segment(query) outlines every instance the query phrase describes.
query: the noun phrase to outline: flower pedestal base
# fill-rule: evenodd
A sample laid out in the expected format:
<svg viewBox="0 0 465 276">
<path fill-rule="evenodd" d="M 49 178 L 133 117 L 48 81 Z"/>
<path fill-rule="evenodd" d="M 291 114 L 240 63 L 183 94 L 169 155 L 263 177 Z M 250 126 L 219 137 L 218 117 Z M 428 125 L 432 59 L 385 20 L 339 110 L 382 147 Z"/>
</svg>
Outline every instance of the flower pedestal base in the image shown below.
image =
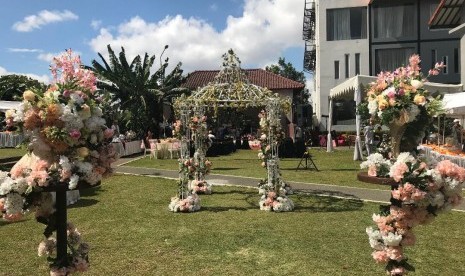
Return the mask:
<svg viewBox="0 0 465 276">
<path fill-rule="evenodd" d="M 195 180 L 195 179 L 189 182 L 189 189 L 192 193 L 199 194 L 212 194 L 212 185 L 205 180 Z"/>
<path fill-rule="evenodd" d="M 194 212 L 200 210 L 201 207 L 200 202 L 200 197 L 196 194 L 192 194 L 182 199 L 178 197 L 175 197 L 171 198 L 171 202 L 169 206 L 170 211 L 175 212 Z"/>
<path fill-rule="evenodd" d="M 398 185 L 398 183 L 391 178 L 379 177 L 373 176 L 369 176 L 367 172 L 359 172 L 357 175 L 357 179 L 360 181 L 373 184 L 384 185 L 388 185 L 393 187 L 397 187 Z"/>
<path fill-rule="evenodd" d="M 271 191 L 265 192 L 267 191 L 261 191 L 262 195 L 262 196 L 259 202 L 260 210 L 268 211 L 281 212 L 293 211 L 294 209 L 294 204 L 292 200 L 286 196 L 285 192 L 278 194 L 275 192 Z"/>
<path fill-rule="evenodd" d="M 79 254 L 77 257 L 83 261 L 88 262 L 87 257 L 87 252 L 80 252 L 85 255 L 82 255 L 72 250 L 71 255 L 67 252 L 70 246 L 68 243 L 68 231 L 74 232 L 75 229 L 69 227 L 67 219 L 67 190 L 69 192 L 68 183 L 64 182 L 58 182 L 56 183 L 50 183 L 50 186 L 42 188 L 42 192 L 56 192 L 55 209 L 55 218 L 47 219 L 43 220 L 43 218 L 37 217 L 38 221 L 47 224 L 44 234 L 47 238 L 52 235 L 52 231 L 56 231 L 56 247 L 57 253 L 55 261 L 52 266 L 52 270 L 59 271 L 65 271 L 67 276 L 70 273 L 77 271 L 85 271 L 89 265 L 81 263 L 79 268 L 72 262 L 76 261 L 74 254 Z M 92 188 L 100 185 L 100 181 L 97 185 L 91 185 L 82 181 L 77 184 L 77 189 L 81 190 L 83 189 Z"/>
<path fill-rule="evenodd" d="M 69 263 L 68 261 L 67 246 L 67 198 L 66 189 L 60 189 L 56 191 L 56 201 L 55 205 L 56 211 L 56 225 L 57 247 L 57 260 L 56 264 L 58 268 L 68 267 Z"/>
</svg>

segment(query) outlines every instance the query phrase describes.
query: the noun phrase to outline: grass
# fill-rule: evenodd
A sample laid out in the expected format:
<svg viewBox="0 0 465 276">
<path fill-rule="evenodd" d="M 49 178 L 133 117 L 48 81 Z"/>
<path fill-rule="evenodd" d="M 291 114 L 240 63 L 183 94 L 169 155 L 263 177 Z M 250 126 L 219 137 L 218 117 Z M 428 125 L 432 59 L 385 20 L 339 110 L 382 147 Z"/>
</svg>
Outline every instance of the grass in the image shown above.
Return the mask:
<svg viewBox="0 0 465 276">
<path fill-rule="evenodd" d="M 0 148 L 0 159 L 2 158 L 6 158 L 13 157 L 22 156 L 26 153 L 26 149 L 20 148 Z"/>
<path fill-rule="evenodd" d="M 310 152 L 319 171 L 296 169 L 300 161 L 300 158 L 286 158 L 280 160 L 281 173 L 284 180 L 308 183 L 315 183 L 328 184 L 353 187 L 388 190 L 389 186 L 370 184 L 359 181 L 355 178 L 360 170 L 360 161 L 353 161 L 353 149 L 338 149 L 330 153 L 322 149 L 312 149 Z M 260 161 L 257 156 L 257 151 L 247 150 L 239 150 L 230 155 L 214 157 L 208 157 L 213 163 L 211 174 L 218 174 L 263 178 L 267 175 L 265 169 L 260 166 Z M 143 158 L 126 164 L 129 166 L 144 167 L 173 170 L 177 170 L 178 167 L 177 160 L 167 159 L 155 159 Z"/>
<path fill-rule="evenodd" d="M 202 196 L 202 210 L 191 214 L 170 213 L 167 208 L 170 198 L 176 191 L 175 181 L 157 178 L 117 175 L 105 180 L 100 188 L 82 191 L 82 198 L 77 205 L 69 209 L 69 217 L 83 234 L 83 239 L 91 244 L 91 267 L 88 275 L 385 275 L 382 265 L 377 265 L 371 258 L 371 253 L 364 227 L 371 225 L 371 214 L 377 210 L 377 205 L 364 203 L 360 201 L 302 195 L 291 195 L 297 207 L 293 213 L 270 213 L 258 210 L 259 197 L 256 190 L 236 187 L 215 187 L 214 195 Z M 415 275 L 465 275 L 465 256 L 462 252 L 462 246 L 465 242 L 463 231 L 465 213 L 453 212 L 439 217 L 431 225 L 417 228 L 417 245 L 406 251 L 417 271 Z M 36 249 L 42 237 L 43 226 L 37 223 L 30 216 L 23 221 L 11 224 L 0 222 L 1 275 L 49 275 L 45 259 L 37 256 Z"/>
</svg>

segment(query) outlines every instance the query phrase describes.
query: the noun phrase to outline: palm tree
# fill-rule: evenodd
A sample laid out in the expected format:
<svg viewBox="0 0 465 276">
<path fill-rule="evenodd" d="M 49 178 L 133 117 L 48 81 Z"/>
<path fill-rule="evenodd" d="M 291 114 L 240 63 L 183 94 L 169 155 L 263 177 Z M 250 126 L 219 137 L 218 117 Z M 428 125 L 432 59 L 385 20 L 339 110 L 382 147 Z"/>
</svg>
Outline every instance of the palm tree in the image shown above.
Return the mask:
<svg viewBox="0 0 465 276">
<path fill-rule="evenodd" d="M 131 129 L 141 134 L 148 128 L 156 132 L 158 129 L 158 123 L 163 120 L 163 103 L 170 102 L 172 97 L 185 93 L 187 89 L 179 88 L 184 79 L 182 75 L 181 63 L 178 63 L 173 70 L 169 74 L 165 76 L 165 72 L 168 65 L 168 59 L 166 59 L 162 65 L 160 61 L 160 68 L 152 74 L 150 72 L 155 60 L 155 55 L 149 56 L 146 52 L 143 59 L 138 55 L 133 59 L 131 63 L 128 63 L 123 46 L 118 58 L 115 54 L 110 45 L 108 45 L 109 59 L 109 63 L 99 52 L 98 54 L 102 61 L 103 65 L 95 60 L 92 61 L 92 67 L 88 67 L 97 74 L 99 80 L 97 85 L 100 90 L 105 92 L 109 95 L 112 102 L 116 102 L 120 113 L 123 129 Z"/>
</svg>

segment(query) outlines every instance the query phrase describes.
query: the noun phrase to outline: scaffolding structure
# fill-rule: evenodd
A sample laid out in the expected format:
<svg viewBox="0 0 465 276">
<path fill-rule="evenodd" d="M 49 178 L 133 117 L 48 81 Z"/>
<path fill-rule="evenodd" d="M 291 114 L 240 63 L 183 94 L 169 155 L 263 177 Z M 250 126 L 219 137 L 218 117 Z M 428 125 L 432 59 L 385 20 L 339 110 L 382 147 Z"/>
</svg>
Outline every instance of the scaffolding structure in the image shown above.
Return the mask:
<svg viewBox="0 0 465 276">
<path fill-rule="evenodd" d="M 310 74 L 314 74 L 316 67 L 316 48 L 315 41 L 316 21 L 315 4 L 315 0 L 305 0 L 304 16 L 303 25 L 303 40 L 305 41 L 305 45 L 304 60 L 303 69 Z"/>
</svg>

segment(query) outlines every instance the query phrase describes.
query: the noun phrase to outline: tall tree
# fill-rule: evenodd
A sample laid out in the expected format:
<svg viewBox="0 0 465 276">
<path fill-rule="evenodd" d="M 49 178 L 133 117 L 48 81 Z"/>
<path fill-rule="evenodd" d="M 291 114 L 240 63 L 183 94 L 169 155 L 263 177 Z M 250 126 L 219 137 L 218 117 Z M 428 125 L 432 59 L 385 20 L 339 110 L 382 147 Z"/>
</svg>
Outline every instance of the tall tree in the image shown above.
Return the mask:
<svg viewBox="0 0 465 276">
<path fill-rule="evenodd" d="M 181 63 L 178 63 L 172 71 L 166 75 L 165 73 L 168 66 L 168 57 L 162 64 L 160 60 L 160 67 L 151 75 L 151 69 L 155 60 L 155 55 L 149 56 L 146 52 L 143 59 L 138 54 L 129 64 L 123 46 L 117 57 L 110 45 L 108 45 L 109 63 L 99 52 L 98 54 L 102 61 L 103 65 L 93 59 L 91 68 L 97 75 L 99 80 L 97 86 L 106 93 L 112 103 L 116 103 L 113 109 L 118 108 L 121 113 L 122 128 L 127 130 L 131 129 L 141 134 L 148 128 L 154 131 L 158 131 L 158 123 L 163 121 L 163 103 L 170 102 L 172 97 L 177 96 L 188 91 L 187 89 L 179 88 L 184 79 L 182 75 Z M 168 47 L 169 46 L 165 46 L 165 51 Z"/>
<path fill-rule="evenodd" d="M 285 58 L 280 57 L 277 64 L 273 64 L 269 66 L 266 66 L 265 70 L 282 76 L 295 81 L 305 84 L 306 80 L 304 73 L 296 70 L 294 66 L 290 62 L 286 62 Z M 305 88 L 300 91 L 295 92 L 293 102 L 296 104 L 308 103 L 308 99 L 309 95 L 308 89 Z"/>
<path fill-rule="evenodd" d="M 269 71 L 295 81 L 305 84 L 306 80 L 304 73 L 302 72 L 297 71 L 293 65 L 289 62 L 287 62 L 287 64 L 285 58 L 281 57 L 280 57 L 278 61 L 278 64 L 273 64 L 269 66 L 266 66 L 265 70 Z"/>
<path fill-rule="evenodd" d="M 7 75 L 0 76 L 0 100 L 12 101 L 17 100 L 21 100 L 22 95 L 24 91 L 29 89 L 36 90 L 44 90 L 47 86 L 43 83 L 39 82 L 39 81 L 23 75 L 18 75 L 13 74 Z"/>
</svg>

